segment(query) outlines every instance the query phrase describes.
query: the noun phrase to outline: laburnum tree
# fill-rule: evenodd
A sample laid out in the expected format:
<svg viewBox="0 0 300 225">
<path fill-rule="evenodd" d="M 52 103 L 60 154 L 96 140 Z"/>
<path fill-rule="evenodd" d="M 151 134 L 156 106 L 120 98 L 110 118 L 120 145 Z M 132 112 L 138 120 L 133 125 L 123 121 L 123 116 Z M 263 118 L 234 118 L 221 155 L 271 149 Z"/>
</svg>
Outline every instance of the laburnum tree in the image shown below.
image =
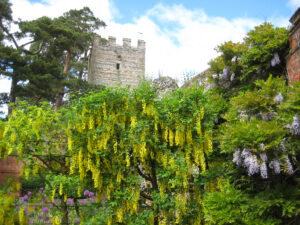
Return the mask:
<svg viewBox="0 0 300 225">
<path fill-rule="evenodd" d="M 204 188 L 209 189 L 200 177 L 207 172 L 209 166 L 208 157 L 212 153 L 213 121 L 217 113 L 213 103 L 209 97 L 209 93 L 204 93 L 202 89 L 196 88 L 179 90 L 160 99 L 150 86 L 146 85 L 132 91 L 120 88 L 109 88 L 74 101 L 68 108 L 55 111 L 48 106 L 35 106 L 21 105 L 14 110 L 5 126 L 2 136 L 2 157 L 13 154 L 17 155 L 24 163 L 23 176 L 40 175 L 46 180 L 47 190 L 52 199 L 60 198 L 61 202 L 62 223 L 68 223 L 68 217 L 66 201 L 68 197 L 75 198 L 82 198 L 86 186 L 91 184 L 96 192 L 98 201 L 98 213 L 91 218 L 89 214 L 79 211 L 82 222 L 86 221 L 95 224 L 168 224 L 172 223 L 189 224 L 200 224 L 204 221 L 202 208 Z"/>
<path fill-rule="evenodd" d="M 186 224 L 202 224 L 202 197 L 203 186 L 199 185 L 199 176 L 207 170 L 207 157 L 212 151 L 212 133 L 213 121 L 216 114 L 212 103 L 202 89 L 189 89 L 177 91 L 159 100 L 157 96 L 149 86 L 145 86 L 130 93 L 125 89 L 108 89 L 100 93 L 82 99 L 74 104 L 77 119 L 68 125 L 68 150 L 72 156 L 70 160 L 70 173 L 79 173 L 81 183 L 92 178 L 99 197 L 104 197 L 108 199 L 104 204 L 106 208 L 104 214 L 99 216 L 106 224 L 168 224 L 173 223 Z"/>
</svg>

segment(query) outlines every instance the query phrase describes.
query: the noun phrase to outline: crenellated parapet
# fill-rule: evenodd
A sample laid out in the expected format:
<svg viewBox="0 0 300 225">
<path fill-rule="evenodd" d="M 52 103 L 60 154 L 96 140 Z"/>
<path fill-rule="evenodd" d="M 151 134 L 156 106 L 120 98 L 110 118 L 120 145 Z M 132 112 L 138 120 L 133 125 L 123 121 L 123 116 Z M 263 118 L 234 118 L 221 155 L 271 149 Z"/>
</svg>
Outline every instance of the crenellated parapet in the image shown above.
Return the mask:
<svg viewBox="0 0 300 225">
<path fill-rule="evenodd" d="M 116 38 L 112 36 L 109 36 L 108 39 L 102 38 L 101 36 L 97 35 L 96 34 L 94 41 L 95 44 L 105 47 L 117 47 L 124 48 L 141 49 L 145 49 L 145 41 L 141 40 L 138 40 L 137 47 L 131 45 L 132 40 L 129 38 L 124 38 L 122 39 L 123 43 L 122 45 L 117 45 L 116 42 Z"/>
<path fill-rule="evenodd" d="M 123 45 L 116 45 L 116 38 L 111 36 L 107 39 L 104 39 L 99 36 L 95 36 L 95 37 L 89 62 L 89 66 L 88 81 L 93 84 L 98 84 L 106 86 L 113 86 L 118 85 L 125 86 L 130 85 L 134 88 L 139 84 L 140 80 L 144 78 L 145 70 L 145 42 L 142 40 L 138 40 L 138 43 L 136 47 L 131 45 L 131 39 L 127 38 L 123 38 Z"/>
</svg>

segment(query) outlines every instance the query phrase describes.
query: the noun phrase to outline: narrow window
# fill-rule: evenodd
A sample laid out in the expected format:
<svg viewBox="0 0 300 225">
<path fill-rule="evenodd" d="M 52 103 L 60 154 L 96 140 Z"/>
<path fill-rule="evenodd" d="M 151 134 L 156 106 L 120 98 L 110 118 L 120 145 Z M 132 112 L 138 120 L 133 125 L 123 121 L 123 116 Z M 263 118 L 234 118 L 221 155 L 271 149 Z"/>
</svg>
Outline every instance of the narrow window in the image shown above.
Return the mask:
<svg viewBox="0 0 300 225">
<path fill-rule="evenodd" d="M 120 68 L 120 64 L 118 62 L 116 65 L 116 69 L 119 70 Z"/>
</svg>

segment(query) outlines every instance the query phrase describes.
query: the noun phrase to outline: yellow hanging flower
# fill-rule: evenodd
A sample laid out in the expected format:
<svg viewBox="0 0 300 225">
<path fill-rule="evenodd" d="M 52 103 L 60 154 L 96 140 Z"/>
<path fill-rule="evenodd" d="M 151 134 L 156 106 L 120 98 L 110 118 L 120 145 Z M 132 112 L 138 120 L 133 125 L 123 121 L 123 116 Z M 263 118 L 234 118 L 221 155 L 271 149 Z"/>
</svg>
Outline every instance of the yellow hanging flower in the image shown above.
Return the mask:
<svg viewBox="0 0 300 225">
<path fill-rule="evenodd" d="M 146 103 L 144 99 L 142 100 L 142 104 L 143 112 L 141 113 L 146 113 Z"/>
<path fill-rule="evenodd" d="M 21 208 L 19 211 L 19 224 L 21 225 L 25 224 L 25 217 L 24 212 L 24 208 Z"/>
<path fill-rule="evenodd" d="M 186 141 L 188 145 L 191 145 L 193 141 L 191 128 L 188 128 L 186 131 Z"/>
<path fill-rule="evenodd" d="M 60 225 L 60 221 L 59 216 L 55 216 L 52 220 L 52 224 L 55 225 Z"/>
<path fill-rule="evenodd" d="M 71 151 L 72 151 L 72 136 L 68 136 L 68 150 Z"/>
<path fill-rule="evenodd" d="M 204 108 L 205 107 L 201 107 L 200 110 L 200 119 L 202 120 L 204 117 L 204 111 L 205 113 Z"/>
<path fill-rule="evenodd" d="M 126 164 L 126 166 L 129 167 L 130 165 L 130 157 L 128 152 L 126 155 L 126 160 L 125 158 Z"/>
<path fill-rule="evenodd" d="M 93 116 L 90 116 L 89 119 L 89 130 L 92 130 L 94 127 L 94 120 Z"/>
<path fill-rule="evenodd" d="M 38 165 L 34 165 L 32 172 L 35 177 L 38 173 L 39 167 Z"/>
<path fill-rule="evenodd" d="M 113 146 L 114 152 L 115 155 L 117 152 L 118 147 L 117 149 L 118 146 L 118 142 L 116 141 Z"/>
<path fill-rule="evenodd" d="M 63 193 L 63 187 L 62 183 L 60 183 L 59 190 L 59 194 L 62 195 Z"/>
<path fill-rule="evenodd" d="M 29 178 L 30 172 L 30 168 L 26 168 L 25 171 L 25 179 L 28 180 Z"/>
<path fill-rule="evenodd" d="M 80 197 L 81 197 L 81 191 L 82 193 L 81 186 L 79 186 L 77 190 L 77 196 Z"/>
<path fill-rule="evenodd" d="M 135 128 L 136 124 L 137 124 L 137 120 L 135 116 L 131 116 L 130 121 L 131 119 L 131 128 Z"/>
<path fill-rule="evenodd" d="M 56 189 L 53 189 L 52 192 L 52 197 L 51 195 L 52 201 L 56 198 L 55 197 Z"/>
<path fill-rule="evenodd" d="M 208 152 L 212 152 L 213 150 L 213 144 L 212 137 L 212 133 L 205 133 L 205 135 L 207 147 Z"/>
<path fill-rule="evenodd" d="M 13 132 L 10 137 L 11 144 L 12 143 L 14 143 L 16 139 L 16 134 L 17 133 Z"/>
<path fill-rule="evenodd" d="M 169 131 L 169 142 L 170 146 L 173 146 L 174 142 L 174 134 L 172 129 L 167 130 Z"/>
<path fill-rule="evenodd" d="M 67 200 L 67 196 L 68 195 L 64 194 L 64 202 L 68 201 Z"/>
<path fill-rule="evenodd" d="M 105 121 L 107 118 L 107 113 L 106 104 L 104 101 L 103 106 L 103 117 Z"/>
<path fill-rule="evenodd" d="M 118 208 L 116 211 L 117 222 L 122 223 L 123 221 L 123 212 L 122 208 Z"/>
<path fill-rule="evenodd" d="M 202 132 L 201 121 L 201 117 L 198 117 L 197 120 L 197 134 L 200 136 L 198 137 L 202 137 Z"/>
<path fill-rule="evenodd" d="M 164 141 L 167 142 L 168 142 L 168 131 L 169 131 L 168 127 L 165 127 L 164 132 Z"/>
</svg>

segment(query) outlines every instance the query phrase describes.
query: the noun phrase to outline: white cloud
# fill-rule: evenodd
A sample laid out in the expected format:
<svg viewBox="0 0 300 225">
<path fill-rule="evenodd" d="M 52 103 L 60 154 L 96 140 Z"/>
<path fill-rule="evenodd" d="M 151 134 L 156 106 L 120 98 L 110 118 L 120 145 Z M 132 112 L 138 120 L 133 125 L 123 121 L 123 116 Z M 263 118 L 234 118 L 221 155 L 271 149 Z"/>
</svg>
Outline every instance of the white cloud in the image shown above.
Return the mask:
<svg viewBox="0 0 300 225">
<path fill-rule="evenodd" d="M 113 14 L 118 12 L 117 11 L 114 6 L 107 0 L 47 0 L 43 0 L 42 3 L 34 2 L 33 3 L 28 0 L 11 0 L 14 19 L 20 18 L 24 20 L 30 20 L 38 18 L 42 16 L 47 16 L 52 18 L 60 16 L 65 12 L 69 11 L 71 9 L 80 9 L 85 6 L 87 6 L 92 10 L 96 16 L 105 21 L 109 21 L 113 18 Z"/>
<path fill-rule="evenodd" d="M 146 73 L 156 76 L 160 73 L 181 80 L 183 79 L 183 74 L 187 72 L 201 72 L 208 67 L 207 62 L 218 55 L 214 49 L 217 45 L 230 40 L 237 42 L 242 40 L 248 30 L 261 23 L 263 21 L 247 18 L 238 18 L 231 21 L 221 17 L 210 17 L 202 10 L 188 10 L 181 5 L 167 6 L 158 4 L 147 12 L 145 16 L 135 19 L 134 23 L 128 24 L 118 24 L 114 22 L 109 23 L 105 31 L 100 32 L 102 36 L 108 37 L 109 35 L 116 36 L 120 44 L 121 37 L 128 37 L 133 39 L 132 43 L 135 43 L 139 32 L 143 33 L 142 37 L 146 42 Z"/>
<path fill-rule="evenodd" d="M 299 6 L 300 8 L 300 0 L 289 0 L 289 2 L 287 3 L 290 8 L 294 10 L 296 10 Z"/>
</svg>

